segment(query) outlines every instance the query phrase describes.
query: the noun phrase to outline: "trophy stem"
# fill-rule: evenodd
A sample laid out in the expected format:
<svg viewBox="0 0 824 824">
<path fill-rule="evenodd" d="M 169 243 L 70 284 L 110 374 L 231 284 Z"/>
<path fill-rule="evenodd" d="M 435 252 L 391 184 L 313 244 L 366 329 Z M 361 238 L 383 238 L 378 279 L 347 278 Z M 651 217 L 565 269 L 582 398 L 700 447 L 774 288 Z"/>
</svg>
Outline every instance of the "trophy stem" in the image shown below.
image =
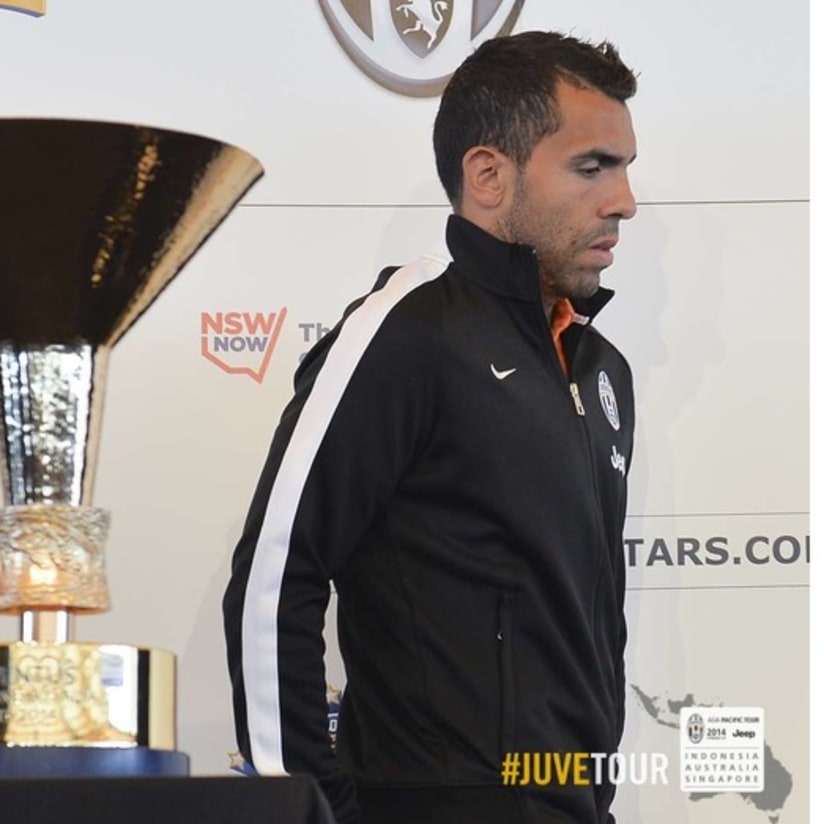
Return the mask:
<svg viewBox="0 0 824 824">
<path fill-rule="evenodd" d="M 74 635 L 74 623 L 73 616 L 68 610 L 26 610 L 21 613 L 20 620 L 20 640 L 27 643 L 31 642 L 57 644 L 70 642 Z"/>
</svg>

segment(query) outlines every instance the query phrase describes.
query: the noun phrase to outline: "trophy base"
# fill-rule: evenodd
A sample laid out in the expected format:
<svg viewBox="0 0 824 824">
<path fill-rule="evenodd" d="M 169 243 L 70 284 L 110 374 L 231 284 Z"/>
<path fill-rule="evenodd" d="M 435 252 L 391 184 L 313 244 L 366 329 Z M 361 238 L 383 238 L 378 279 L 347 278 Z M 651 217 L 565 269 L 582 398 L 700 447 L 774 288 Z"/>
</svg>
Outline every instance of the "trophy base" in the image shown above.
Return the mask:
<svg viewBox="0 0 824 824">
<path fill-rule="evenodd" d="M 5 778 L 136 777 L 164 776 L 169 777 L 189 777 L 189 756 L 183 753 L 139 747 L 130 748 L 50 747 L 0 747 L 0 776 Z"/>
<path fill-rule="evenodd" d="M 99 750 L 114 761 L 128 761 L 129 755 L 118 755 L 117 751 L 143 750 L 175 753 L 175 657 L 166 651 L 115 644 L 15 642 L 0 645 L 0 755 L 3 759 L 28 758 L 14 753 L 30 748 L 45 749 Z M 90 754 L 82 757 L 90 764 L 96 757 Z"/>
</svg>

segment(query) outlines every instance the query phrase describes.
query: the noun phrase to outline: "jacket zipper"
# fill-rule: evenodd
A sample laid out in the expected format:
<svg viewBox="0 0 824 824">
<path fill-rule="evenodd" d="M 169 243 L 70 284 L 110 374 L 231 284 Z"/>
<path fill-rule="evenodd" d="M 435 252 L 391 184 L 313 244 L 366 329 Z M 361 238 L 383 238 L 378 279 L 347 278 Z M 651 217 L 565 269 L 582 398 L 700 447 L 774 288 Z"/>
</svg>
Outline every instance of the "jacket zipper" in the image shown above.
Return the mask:
<svg viewBox="0 0 824 824">
<path fill-rule="evenodd" d="M 601 550 L 598 555 L 591 616 L 593 631 L 599 632 L 600 608 L 600 599 L 606 567 L 608 563 L 609 542 L 597 478 L 597 469 L 591 436 L 586 421 L 581 420 L 582 433 L 587 452 L 594 505 L 597 512 L 592 513 L 596 534 L 600 536 Z M 578 384 L 573 378 L 574 370 L 574 358 L 569 360 L 566 374 L 563 370 L 554 345 L 550 338 L 550 348 L 558 364 L 559 371 L 568 383 L 571 397 L 579 419 L 587 416 Z M 583 345 L 585 340 L 581 340 L 576 349 Z M 601 794 L 606 790 L 602 786 Z"/>
<path fill-rule="evenodd" d="M 603 511 L 600 492 L 598 488 L 597 471 L 590 432 L 585 421 L 581 421 L 584 443 L 587 451 L 594 506 L 597 511 L 592 513 L 595 529 L 601 540 L 601 549 L 597 560 L 596 577 L 592 610 L 592 621 L 593 629 L 597 628 L 597 620 L 599 616 L 599 599 L 605 565 L 609 562 L 607 557 L 609 542 L 607 536 L 607 531 L 603 516 Z M 562 368 L 561 363 L 550 335 L 549 340 L 549 348 L 553 354 L 558 367 L 558 371 L 568 383 L 570 393 L 578 418 L 587 417 L 577 382 L 573 379 L 574 369 L 574 358 L 569 360 L 566 375 Z M 545 324 L 545 317 L 541 311 L 543 323 Z M 578 346 L 583 345 L 585 341 L 581 340 Z"/>
<path fill-rule="evenodd" d="M 579 416 L 585 416 L 585 410 L 582 401 L 577 383 L 571 381 L 569 385 L 571 395 L 575 405 L 576 411 Z"/>
<path fill-rule="evenodd" d="M 592 622 L 593 630 L 597 631 L 600 612 L 600 594 L 602 586 L 605 566 L 608 562 L 608 548 L 609 544 L 606 527 L 604 523 L 600 491 L 598 487 L 596 462 L 591 437 L 586 422 L 581 421 L 585 445 L 587 450 L 594 505 L 597 511 L 593 512 L 594 525 L 601 541 L 601 550 L 598 554 L 595 583 L 592 607 Z M 579 417 L 585 417 L 586 413 L 577 382 L 570 379 L 569 386 L 572 399 Z M 571 379 L 574 364 L 570 363 L 569 370 Z"/>
</svg>

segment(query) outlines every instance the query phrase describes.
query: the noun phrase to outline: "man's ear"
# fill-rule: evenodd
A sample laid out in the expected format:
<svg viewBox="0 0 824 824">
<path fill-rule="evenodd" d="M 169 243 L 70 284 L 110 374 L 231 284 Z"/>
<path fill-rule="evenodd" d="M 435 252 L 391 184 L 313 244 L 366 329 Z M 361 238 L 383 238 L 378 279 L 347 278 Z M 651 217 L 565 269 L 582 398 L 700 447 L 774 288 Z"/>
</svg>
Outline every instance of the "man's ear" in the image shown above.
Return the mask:
<svg viewBox="0 0 824 824">
<path fill-rule="evenodd" d="M 475 146 L 468 150 L 463 158 L 462 165 L 463 170 L 462 203 L 464 210 L 478 209 L 482 211 L 495 210 L 504 203 L 513 178 L 514 165 L 510 159 L 497 149 L 487 146 Z"/>
</svg>

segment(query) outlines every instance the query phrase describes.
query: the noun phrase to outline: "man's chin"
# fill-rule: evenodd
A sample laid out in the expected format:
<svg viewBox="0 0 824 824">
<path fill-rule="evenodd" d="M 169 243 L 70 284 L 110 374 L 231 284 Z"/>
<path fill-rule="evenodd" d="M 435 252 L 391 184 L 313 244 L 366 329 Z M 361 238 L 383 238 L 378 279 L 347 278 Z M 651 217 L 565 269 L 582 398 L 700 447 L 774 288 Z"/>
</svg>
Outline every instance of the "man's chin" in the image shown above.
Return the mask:
<svg viewBox="0 0 824 824">
<path fill-rule="evenodd" d="M 556 291 L 559 296 L 571 299 L 582 298 L 590 298 L 597 292 L 600 286 L 600 269 L 579 272 L 560 283 L 556 282 Z"/>
</svg>

